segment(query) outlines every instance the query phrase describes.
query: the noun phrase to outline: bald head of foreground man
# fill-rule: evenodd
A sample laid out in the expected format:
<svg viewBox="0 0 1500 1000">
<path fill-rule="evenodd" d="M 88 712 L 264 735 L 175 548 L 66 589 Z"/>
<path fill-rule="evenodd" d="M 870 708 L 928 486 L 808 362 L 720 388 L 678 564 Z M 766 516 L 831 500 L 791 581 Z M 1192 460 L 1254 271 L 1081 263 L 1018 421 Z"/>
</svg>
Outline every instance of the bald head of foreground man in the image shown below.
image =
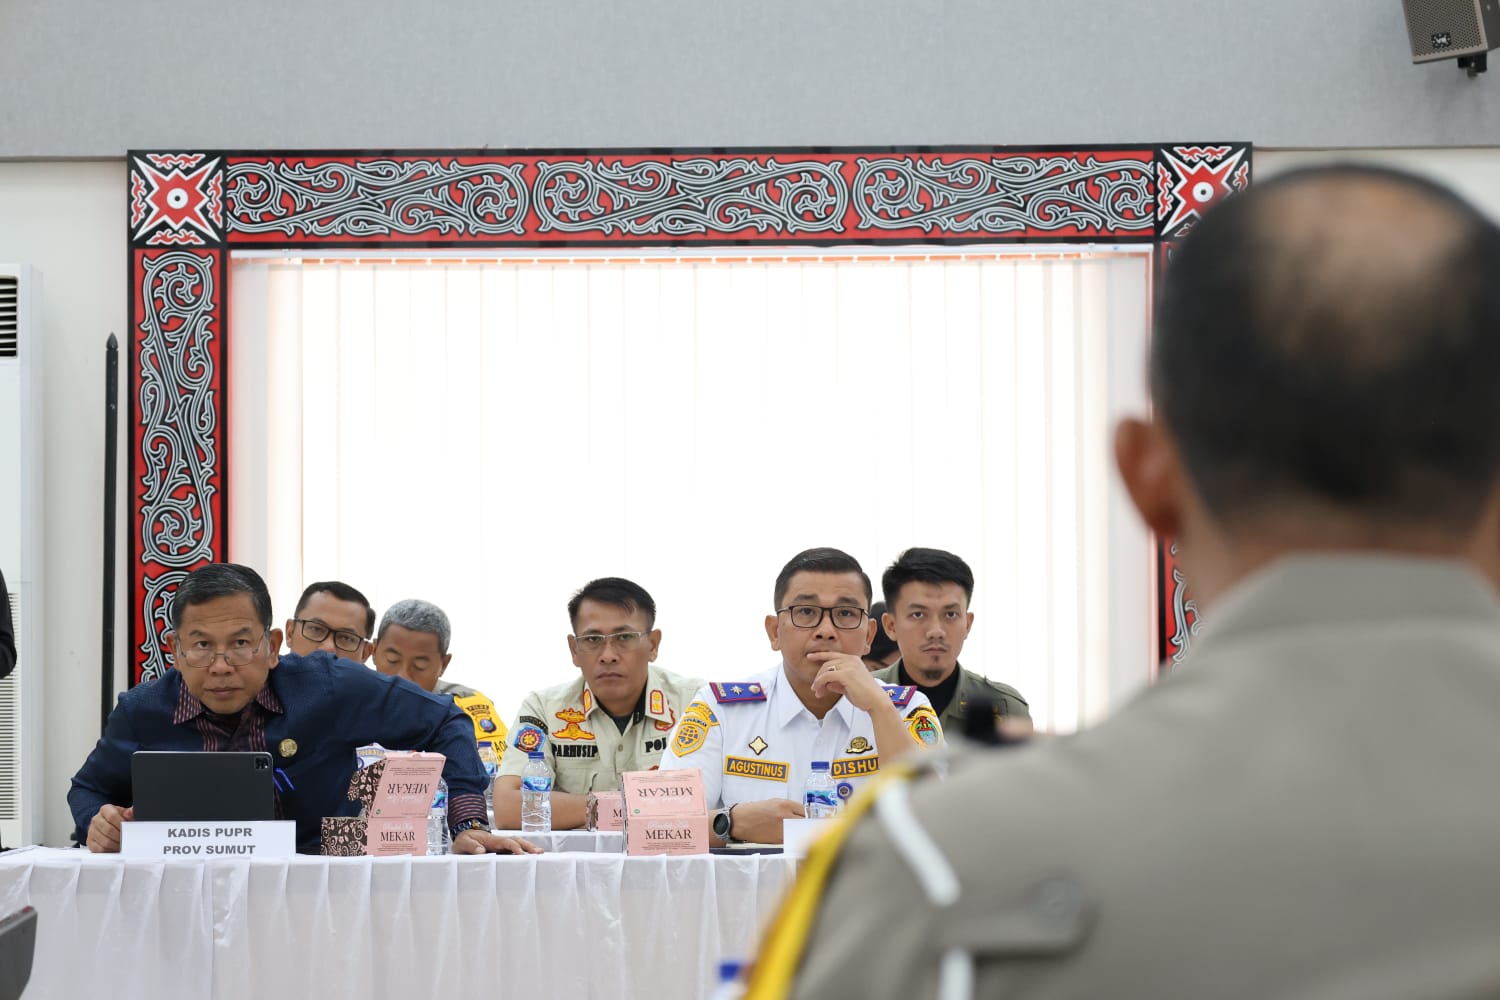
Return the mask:
<svg viewBox="0 0 1500 1000">
<path fill-rule="evenodd" d="M 758 958 L 751 998 L 1082 996 L 1479 996 L 1500 994 L 1500 871 L 1491 858 L 1500 830 L 1492 762 L 1500 756 L 1500 231 L 1444 188 L 1390 171 L 1345 167 L 1286 174 L 1213 210 L 1177 251 L 1161 289 L 1150 366 L 1155 417 L 1122 422 L 1115 441 L 1119 471 L 1137 509 L 1154 532 L 1173 537 L 1207 625 L 1185 665 L 1099 726 L 1074 737 L 957 760 L 945 781 L 887 782 L 860 817 L 812 854 Z"/>
</svg>

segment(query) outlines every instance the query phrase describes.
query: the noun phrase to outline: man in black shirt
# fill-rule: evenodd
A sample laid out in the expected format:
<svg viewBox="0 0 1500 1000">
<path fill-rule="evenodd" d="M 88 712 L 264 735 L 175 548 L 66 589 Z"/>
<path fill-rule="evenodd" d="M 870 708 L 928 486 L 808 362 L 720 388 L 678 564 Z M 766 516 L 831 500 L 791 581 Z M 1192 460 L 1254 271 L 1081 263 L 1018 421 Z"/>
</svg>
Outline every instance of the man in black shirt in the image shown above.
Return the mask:
<svg viewBox="0 0 1500 1000">
<path fill-rule="evenodd" d="M 882 588 L 887 607 L 882 619 L 883 629 L 896 640 L 902 657 L 873 676 L 885 683 L 917 686 L 938 713 L 945 732 L 962 732 L 971 706 L 988 705 L 996 717 L 1030 723 L 1029 706 L 1017 689 L 962 668 L 957 661 L 975 617 L 969 606 L 974 587 L 972 570 L 961 558 L 947 551 L 925 548 L 908 548 L 882 575 Z"/>
</svg>

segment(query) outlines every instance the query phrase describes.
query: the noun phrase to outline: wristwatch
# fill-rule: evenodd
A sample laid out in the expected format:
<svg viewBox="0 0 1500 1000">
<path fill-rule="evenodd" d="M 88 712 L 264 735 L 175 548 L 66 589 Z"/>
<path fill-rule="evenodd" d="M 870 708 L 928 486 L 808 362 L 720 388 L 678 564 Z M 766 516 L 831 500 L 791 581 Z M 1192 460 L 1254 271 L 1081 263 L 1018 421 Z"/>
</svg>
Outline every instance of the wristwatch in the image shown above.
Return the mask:
<svg viewBox="0 0 1500 1000">
<path fill-rule="evenodd" d="M 451 829 L 452 836 L 456 838 L 459 834 L 472 830 L 477 830 L 481 832 L 490 832 L 489 824 L 485 820 L 474 818 L 460 822 Z"/>
<path fill-rule="evenodd" d="M 733 842 L 731 835 L 732 827 L 732 810 L 735 806 L 731 805 L 727 808 L 715 812 L 712 819 L 711 828 L 713 834 L 726 844 Z"/>
</svg>

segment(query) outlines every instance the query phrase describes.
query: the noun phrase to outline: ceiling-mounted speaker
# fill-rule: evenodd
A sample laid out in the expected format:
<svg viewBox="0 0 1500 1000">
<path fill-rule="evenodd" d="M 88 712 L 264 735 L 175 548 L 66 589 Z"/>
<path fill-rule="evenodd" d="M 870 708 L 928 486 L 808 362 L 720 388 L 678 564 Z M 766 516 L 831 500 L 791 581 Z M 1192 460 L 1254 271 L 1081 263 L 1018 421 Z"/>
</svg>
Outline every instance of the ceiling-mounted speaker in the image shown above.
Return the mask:
<svg viewBox="0 0 1500 1000">
<path fill-rule="evenodd" d="M 1473 71 L 1482 71 L 1484 54 L 1500 45 L 1500 0 L 1402 0 L 1408 31 L 1413 62 L 1420 63 L 1450 59 L 1461 59 L 1460 65 Z"/>
</svg>

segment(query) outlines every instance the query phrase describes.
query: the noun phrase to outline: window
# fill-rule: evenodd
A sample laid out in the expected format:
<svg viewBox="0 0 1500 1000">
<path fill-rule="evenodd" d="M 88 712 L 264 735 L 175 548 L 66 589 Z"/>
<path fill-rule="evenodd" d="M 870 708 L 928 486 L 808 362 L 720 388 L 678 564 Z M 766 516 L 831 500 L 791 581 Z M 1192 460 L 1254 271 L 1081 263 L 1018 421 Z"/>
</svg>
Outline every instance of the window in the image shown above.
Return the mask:
<svg viewBox="0 0 1500 1000">
<path fill-rule="evenodd" d="M 792 554 L 811 545 L 836 545 L 858 557 L 879 589 L 879 572 L 907 545 L 955 550 L 974 567 L 976 623 L 961 662 L 1022 690 L 1039 725 L 1065 732 L 1099 718 L 1150 675 L 1150 544 L 1113 473 L 1110 428 L 1121 413 L 1144 411 L 1148 257 L 1144 251 L 927 253 L 865 248 L 790 256 L 722 250 L 717 255 L 620 257 L 619 253 L 495 259 L 291 259 L 243 254 L 233 260 L 231 557 L 264 570 L 281 621 L 307 581 L 340 578 L 368 593 L 379 611 L 404 596 L 434 600 L 454 619 L 453 662 L 446 676 L 483 689 L 510 718 L 527 691 L 576 676 L 565 646 L 567 598 L 592 577 L 621 574 L 645 586 L 658 601 L 662 667 L 711 680 L 738 680 L 776 664 L 762 626 L 777 571 Z"/>
</svg>

